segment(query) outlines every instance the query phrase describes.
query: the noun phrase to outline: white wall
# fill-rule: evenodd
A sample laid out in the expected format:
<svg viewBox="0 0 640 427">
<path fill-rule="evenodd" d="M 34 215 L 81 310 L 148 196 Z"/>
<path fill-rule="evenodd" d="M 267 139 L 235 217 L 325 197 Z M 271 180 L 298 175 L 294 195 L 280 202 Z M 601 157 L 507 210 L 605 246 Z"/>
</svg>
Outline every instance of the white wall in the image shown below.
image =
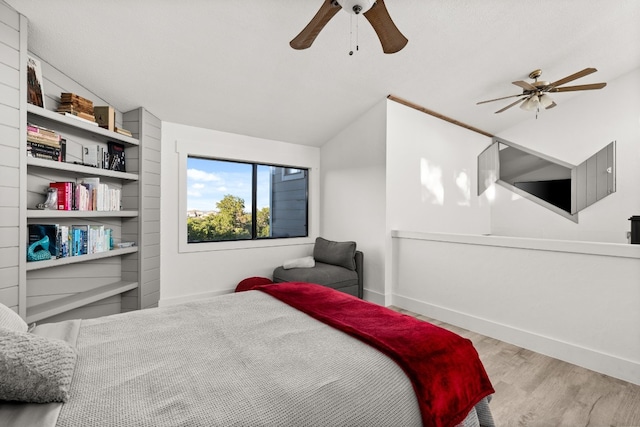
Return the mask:
<svg viewBox="0 0 640 427">
<path fill-rule="evenodd" d="M 186 300 L 231 292 L 242 279 L 253 276 L 272 277 L 273 269 L 286 260 L 312 254 L 313 241 L 319 232 L 319 165 L 320 153 L 318 148 L 198 128 L 167 122 L 162 123 L 162 191 L 161 244 L 162 250 L 161 275 L 162 279 L 160 304 L 164 305 Z M 193 154 L 227 159 L 290 165 L 309 168 L 310 193 L 309 197 L 310 237 L 256 242 L 221 242 L 213 244 L 217 250 L 179 252 L 179 227 L 187 227 L 180 220 L 180 200 L 185 195 L 181 192 L 180 157 L 176 151 L 176 144 L 189 147 Z"/>
<path fill-rule="evenodd" d="M 385 272 L 385 161 L 386 121 L 386 99 L 377 104 L 321 147 L 321 234 L 324 238 L 341 241 L 350 240 L 356 241 L 358 250 L 364 253 L 364 298 L 384 305 L 385 296 L 384 282 Z"/>
<path fill-rule="evenodd" d="M 537 121 L 532 114 L 530 120 L 500 133 L 499 137 L 577 166 L 612 141 L 617 140 L 617 192 L 580 212 L 578 225 L 528 200 L 516 197 L 506 189 L 496 185 L 496 199 L 491 209 L 491 232 L 498 235 L 606 242 L 627 243 L 626 234 L 630 229 L 629 217 L 640 214 L 640 131 L 640 68 L 607 84 L 602 90 L 584 92 L 571 99 L 565 99 L 566 93 L 552 94 L 559 106 L 547 111 L 540 112 Z M 525 114 L 519 108 L 502 114 Z"/>
<path fill-rule="evenodd" d="M 387 152 L 387 229 L 478 234 L 484 234 L 490 231 L 489 205 L 486 196 L 477 197 L 477 155 L 492 141 L 487 137 L 389 100 L 388 106 Z"/>
</svg>

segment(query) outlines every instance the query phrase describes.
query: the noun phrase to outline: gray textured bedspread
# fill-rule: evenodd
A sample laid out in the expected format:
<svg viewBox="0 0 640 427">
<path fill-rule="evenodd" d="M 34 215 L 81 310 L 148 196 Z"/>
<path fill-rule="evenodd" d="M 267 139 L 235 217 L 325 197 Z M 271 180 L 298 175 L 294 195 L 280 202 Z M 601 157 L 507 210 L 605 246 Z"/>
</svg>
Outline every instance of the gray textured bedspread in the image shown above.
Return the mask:
<svg viewBox="0 0 640 427">
<path fill-rule="evenodd" d="M 71 387 L 69 403 L 62 405 L 56 425 L 60 427 L 119 426 L 172 426 L 420 426 L 421 418 L 412 385 L 398 365 L 377 350 L 300 312 L 262 292 L 249 291 L 176 306 L 134 312 L 83 321 L 77 338 L 78 360 Z M 480 425 L 475 410 L 462 425 L 469 426 Z M 485 400 L 476 406 L 491 417 Z"/>
</svg>

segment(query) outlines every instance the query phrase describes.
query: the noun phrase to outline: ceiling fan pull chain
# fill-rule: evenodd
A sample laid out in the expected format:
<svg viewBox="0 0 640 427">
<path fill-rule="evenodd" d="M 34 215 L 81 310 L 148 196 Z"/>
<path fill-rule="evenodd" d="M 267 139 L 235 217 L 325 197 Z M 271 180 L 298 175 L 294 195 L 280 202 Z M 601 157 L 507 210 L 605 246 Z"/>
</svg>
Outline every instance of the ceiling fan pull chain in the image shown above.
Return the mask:
<svg viewBox="0 0 640 427">
<path fill-rule="evenodd" d="M 350 27 L 349 36 L 350 34 L 349 41 L 349 54 L 350 56 L 353 55 L 353 15 L 350 15 Z"/>
<path fill-rule="evenodd" d="M 353 39 L 354 39 L 353 33 L 354 23 L 354 16 L 352 13 L 350 16 L 350 47 L 349 54 L 351 57 L 354 53 L 353 45 L 354 43 Z M 359 51 L 359 21 L 358 16 L 360 15 L 355 15 L 355 52 Z"/>
</svg>

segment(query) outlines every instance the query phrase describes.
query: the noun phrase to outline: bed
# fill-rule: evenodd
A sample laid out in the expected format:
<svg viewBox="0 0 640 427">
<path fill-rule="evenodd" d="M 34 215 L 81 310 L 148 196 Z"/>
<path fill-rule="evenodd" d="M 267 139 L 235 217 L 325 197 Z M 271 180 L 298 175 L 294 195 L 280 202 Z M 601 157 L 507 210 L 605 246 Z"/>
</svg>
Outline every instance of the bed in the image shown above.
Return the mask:
<svg viewBox="0 0 640 427">
<path fill-rule="evenodd" d="M 430 426 L 494 426 L 488 404 L 493 389 L 471 342 L 443 329 L 322 286 L 299 283 L 281 283 L 195 302 L 90 319 L 39 325 L 30 332 L 15 332 L 5 327 L 0 328 L 0 353 L 10 351 L 12 338 L 27 344 L 18 357 L 28 359 L 29 345 L 54 345 L 60 348 L 32 357 L 60 357 L 62 367 L 43 383 L 54 388 L 42 399 L 43 390 L 23 390 L 24 380 L 13 390 L 6 383 L 16 380 L 0 372 L 0 418 L 5 426 L 73 427 L 78 426 Z M 40 369 L 42 360 L 8 360 L 5 354 L 0 370 L 7 370 L 7 363 L 33 363 L 31 371 Z M 9 375 L 30 376 L 22 367 L 9 369 Z M 19 399 L 50 403 L 16 402 L 11 393 L 28 393 Z M 47 360 L 54 369 L 57 361 Z"/>
</svg>

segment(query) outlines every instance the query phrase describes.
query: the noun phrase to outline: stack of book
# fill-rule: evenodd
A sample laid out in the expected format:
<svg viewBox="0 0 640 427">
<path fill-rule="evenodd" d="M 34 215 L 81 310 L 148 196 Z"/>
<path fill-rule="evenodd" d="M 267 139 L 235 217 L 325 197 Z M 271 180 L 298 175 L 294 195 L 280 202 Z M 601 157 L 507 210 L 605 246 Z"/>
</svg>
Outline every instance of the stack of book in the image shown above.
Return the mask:
<svg viewBox="0 0 640 427">
<path fill-rule="evenodd" d="M 51 182 L 48 187 L 57 189 L 57 210 L 100 211 L 117 211 L 121 210 L 122 198 L 122 193 L 120 188 L 111 187 L 106 184 L 100 182 L 99 177 L 88 177 L 83 179 L 81 183 L 69 182 Z"/>
<path fill-rule="evenodd" d="M 58 161 L 65 161 L 66 142 L 57 132 L 32 124 L 27 123 L 27 156 L 41 158 Z"/>
<path fill-rule="evenodd" d="M 61 101 L 57 109 L 57 112 L 65 115 L 84 120 L 97 126 L 98 124 L 95 119 L 93 102 L 76 94 L 70 93 L 61 93 Z"/>
<path fill-rule="evenodd" d="M 41 247 L 37 247 L 38 250 L 47 250 L 50 254 L 50 258 L 42 258 L 45 259 L 52 259 L 98 253 L 108 251 L 113 249 L 113 230 L 102 225 L 91 224 L 89 225 L 77 225 L 41 224 L 29 224 L 28 246 L 43 240 L 42 239 L 46 236 L 49 242 Z"/>
</svg>

